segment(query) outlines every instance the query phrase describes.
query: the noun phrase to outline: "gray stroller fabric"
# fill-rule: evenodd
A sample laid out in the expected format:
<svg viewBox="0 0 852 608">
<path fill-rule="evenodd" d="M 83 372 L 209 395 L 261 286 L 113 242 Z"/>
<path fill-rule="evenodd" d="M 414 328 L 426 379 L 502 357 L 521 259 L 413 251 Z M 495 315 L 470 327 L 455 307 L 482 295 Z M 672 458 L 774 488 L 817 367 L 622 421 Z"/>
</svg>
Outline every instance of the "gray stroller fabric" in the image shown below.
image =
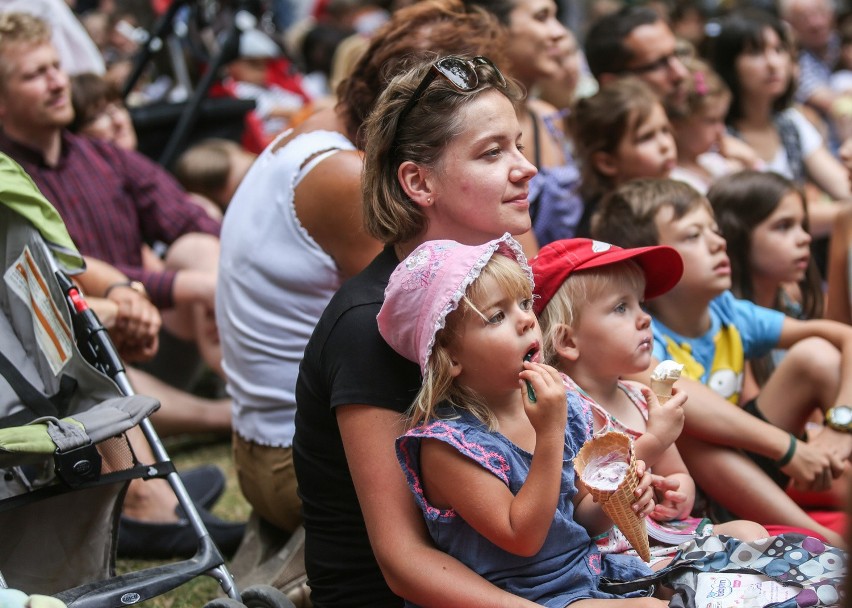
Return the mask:
<svg viewBox="0 0 852 608">
<path fill-rule="evenodd" d="M 70 316 L 62 293 L 53 275 L 54 262 L 50 251 L 38 232 L 12 210 L 0 205 L 0 256 L 3 260 L 2 273 L 3 287 L 0 291 L 0 307 L 6 322 L 0 321 L 0 349 L 36 389 L 48 396 L 58 394 L 63 374 L 76 379 L 77 388 L 63 416 L 87 410 L 97 404 L 121 395 L 115 383 L 86 362 L 77 349 Z M 9 387 L 0 383 L 0 392 L 5 393 L 0 401 L 6 409 L 0 411 L 0 418 L 23 408 L 7 392 Z"/>
<path fill-rule="evenodd" d="M 72 319 L 55 274 L 57 266 L 51 250 L 38 230 L 0 200 L 0 275 L 0 352 L 35 394 L 56 405 L 55 414 L 32 413 L 10 381 L 0 374 L 0 570 L 9 586 L 30 593 L 53 594 L 83 583 L 108 579 L 113 573 L 116 531 L 126 480 L 57 494 L 51 488 L 59 487 L 54 470 L 54 453 L 94 444 L 102 474 L 134 466 L 135 459 L 125 438 L 114 438 L 135 426 L 158 407 L 158 401 L 144 396 L 125 396 L 113 380 L 90 365 L 78 350 Z M 23 419 L 31 424 L 4 425 L 2 421 Z"/>
<path fill-rule="evenodd" d="M 115 436 L 138 424 L 142 419 L 155 411 L 159 405 L 157 401 L 149 397 L 137 396 L 112 398 L 94 406 L 89 410 L 61 420 L 54 418 L 38 419 L 32 423 L 14 428 L 0 429 L 0 468 L 40 461 L 57 451 L 63 453 L 93 443 L 98 443 Z"/>
</svg>

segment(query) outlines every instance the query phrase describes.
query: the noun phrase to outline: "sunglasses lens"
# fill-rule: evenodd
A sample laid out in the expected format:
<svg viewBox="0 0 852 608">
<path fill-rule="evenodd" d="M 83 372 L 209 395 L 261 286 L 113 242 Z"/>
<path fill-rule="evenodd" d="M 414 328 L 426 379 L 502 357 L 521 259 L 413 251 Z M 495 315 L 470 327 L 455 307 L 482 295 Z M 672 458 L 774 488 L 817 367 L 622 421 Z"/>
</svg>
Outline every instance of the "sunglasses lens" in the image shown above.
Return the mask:
<svg viewBox="0 0 852 608">
<path fill-rule="evenodd" d="M 473 57 L 473 61 L 477 67 L 482 66 L 488 66 L 496 78 L 496 81 L 500 87 L 505 88 L 507 84 L 503 75 L 494 63 L 488 58 L 481 56 Z"/>
<path fill-rule="evenodd" d="M 460 58 L 459 57 L 445 57 L 435 64 L 436 69 L 444 76 L 458 89 L 462 91 L 469 91 L 474 89 L 478 83 L 478 76 L 470 64 Z"/>
</svg>

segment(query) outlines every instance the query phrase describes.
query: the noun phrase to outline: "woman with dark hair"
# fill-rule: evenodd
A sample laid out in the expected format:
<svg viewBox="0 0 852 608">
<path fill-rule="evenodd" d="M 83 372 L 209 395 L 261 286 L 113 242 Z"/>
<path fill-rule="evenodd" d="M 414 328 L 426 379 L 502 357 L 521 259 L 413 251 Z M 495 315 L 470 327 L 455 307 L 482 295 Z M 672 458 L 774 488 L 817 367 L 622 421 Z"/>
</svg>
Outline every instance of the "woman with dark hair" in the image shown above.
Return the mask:
<svg viewBox="0 0 852 608">
<path fill-rule="evenodd" d="M 518 114 L 523 134 L 522 143 L 528 158 L 540 170 L 530 184 L 531 214 L 534 232 L 540 246 L 555 240 L 574 237 L 583 212 L 583 203 L 578 191 L 580 180 L 578 169 L 569 155 L 558 109 L 551 104 L 530 94 L 525 99 Z M 538 84 L 561 73 L 565 42 L 570 34 L 557 18 L 557 4 L 552 0 L 464 0 L 466 5 L 481 8 L 493 14 L 505 29 L 507 62 L 499 65 L 531 94 Z"/>
<path fill-rule="evenodd" d="M 801 186 L 810 181 L 834 200 L 849 199 L 850 191 L 845 170 L 826 148 L 818 131 L 792 104 L 795 81 L 793 71 L 792 45 L 784 25 L 770 14 L 758 11 L 743 11 L 730 14 L 721 20 L 719 32 L 710 45 L 709 56 L 715 69 L 731 89 L 732 99 L 726 121 L 730 131 L 750 145 L 765 164 L 765 170 L 776 172 Z M 809 209 L 814 237 L 827 235 L 840 208 L 838 205 L 818 204 L 809 201 Z"/>
</svg>

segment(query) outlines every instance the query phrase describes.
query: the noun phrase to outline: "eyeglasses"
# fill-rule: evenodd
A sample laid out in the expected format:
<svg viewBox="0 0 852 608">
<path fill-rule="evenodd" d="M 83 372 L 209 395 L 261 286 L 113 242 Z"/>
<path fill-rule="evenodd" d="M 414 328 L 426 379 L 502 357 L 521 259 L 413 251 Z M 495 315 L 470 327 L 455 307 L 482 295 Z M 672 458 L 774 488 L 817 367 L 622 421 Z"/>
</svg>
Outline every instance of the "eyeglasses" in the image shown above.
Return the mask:
<svg viewBox="0 0 852 608">
<path fill-rule="evenodd" d="M 420 100 L 426 90 L 438 75 L 442 76 L 454 87 L 459 91 L 466 92 L 475 90 L 479 84 L 478 68 L 485 66 L 490 68 L 496 79 L 496 84 L 502 88 L 507 88 L 507 83 L 504 77 L 495 64 L 488 58 L 481 56 L 476 56 L 469 60 L 456 56 L 447 56 L 433 63 L 430 70 L 423 79 L 399 115 L 397 123 L 397 130 L 407 116 Z"/>
<path fill-rule="evenodd" d="M 674 59 L 682 63 L 688 60 L 692 57 L 692 53 L 689 49 L 681 48 L 677 48 L 672 52 L 654 61 L 640 66 L 629 68 L 625 68 L 622 72 L 636 74 L 642 74 L 649 73 L 671 68 Z"/>
</svg>

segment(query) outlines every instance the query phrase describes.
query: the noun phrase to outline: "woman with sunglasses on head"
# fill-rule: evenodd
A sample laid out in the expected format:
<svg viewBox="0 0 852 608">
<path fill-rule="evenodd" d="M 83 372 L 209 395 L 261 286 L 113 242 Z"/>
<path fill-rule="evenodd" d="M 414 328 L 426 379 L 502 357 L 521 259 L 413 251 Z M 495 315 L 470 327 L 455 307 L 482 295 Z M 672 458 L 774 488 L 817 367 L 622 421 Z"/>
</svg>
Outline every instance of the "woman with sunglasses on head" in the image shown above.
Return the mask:
<svg viewBox="0 0 852 608">
<path fill-rule="evenodd" d="M 482 607 L 535 605 L 495 587 L 433 545 L 397 461 L 393 442 L 404 430 L 404 415 L 421 385 L 418 365 L 395 353 L 380 336 L 376 319 L 393 269 L 423 241 L 448 238 L 469 245 L 485 243 L 506 233 L 521 234 L 530 229 L 528 191 L 536 170 L 520 149 L 521 132 L 516 111 L 522 92 L 515 82 L 502 76 L 489 59 L 446 56 L 396 71 L 365 126 L 364 215 L 368 232 L 386 246 L 365 270 L 342 286 L 326 308 L 306 348 L 296 388 L 297 406 L 294 454 L 306 528 L 306 562 L 314 606 L 402 606 L 401 596 L 416 604 Z"/>
<path fill-rule="evenodd" d="M 340 86 L 337 106 L 311 116 L 298 127 L 279 136 L 255 161 L 231 201 L 223 222 L 216 308 L 229 392 L 233 399 L 234 457 L 240 487 L 258 517 L 285 532 L 291 532 L 302 522 L 292 455 L 296 403 L 295 386 L 302 355 L 316 323 L 330 298 L 345 280 L 361 271 L 381 249 L 381 243 L 366 233 L 362 227 L 361 204 L 362 145 L 357 133 L 385 83 L 385 70 L 392 70 L 400 59 L 425 49 L 441 49 L 445 52 L 495 53 L 501 44 L 498 25 L 487 14 L 467 12 L 458 0 L 430 0 L 396 12 L 389 23 L 377 32 L 351 77 Z M 260 535 L 268 527 L 258 526 Z"/>
<path fill-rule="evenodd" d="M 846 173 L 839 161 L 826 148 L 818 131 L 792 104 L 795 83 L 791 43 L 784 25 L 770 14 L 754 10 L 745 10 L 728 15 L 721 20 L 718 35 L 710 41 L 709 56 L 714 68 L 726 83 L 732 95 L 726 121 L 730 131 L 749 145 L 763 162 L 763 170 L 772 171 L 792 180 L 801 187 L 810 182 L 833 200 L 850 199 L 850 191 Z M 820 237 L 828 235 L 841 205 L 826 204 L 822 195 L 807 202 L 813 236 Z"/>
<path fill-rule="evenodd" d="M 583 211 L 583 204 L 578 192 L 580 176 L 569 150 L 562 125 L 562 118 L 557 108 L 533 94 L 539 84 L 562 73 L 565 43 L 570 34 L 557 17 L 557 4 L 552 0 L 463 0 L 467 6 L 481 8 L 493 14 L 505 29 L 507 62 L 499 64 L 506 74 L 517 80 L 528 93 L 519 111 L 518 117 L 523 134 L 522 142 L 526 156 L 539 170 L 530 187 L 530 212 L 534 232 L 539 245 L 574 236 Z"/>
</svg>

